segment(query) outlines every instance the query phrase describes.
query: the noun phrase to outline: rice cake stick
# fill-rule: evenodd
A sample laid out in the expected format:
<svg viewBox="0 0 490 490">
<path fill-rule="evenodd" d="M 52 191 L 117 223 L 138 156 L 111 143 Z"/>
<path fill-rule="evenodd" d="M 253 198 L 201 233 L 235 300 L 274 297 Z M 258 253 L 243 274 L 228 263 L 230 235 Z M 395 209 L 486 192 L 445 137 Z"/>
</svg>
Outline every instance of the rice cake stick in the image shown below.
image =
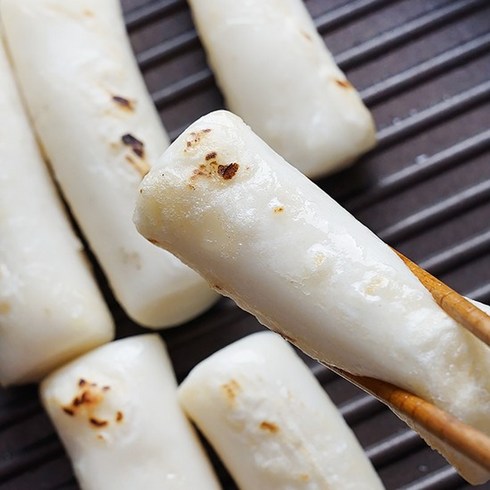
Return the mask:
<svg viewBox="0 0 490 490">
<path fill-rule="evenodd" d="M 319 34 L 302 0 L 189 0 L 194 20 L 217 80 L 230 110 L 242 117 L 256 133 L 288 161 L 311 178 L 340 170 L 375 145 L 375 128 L 371 115 L 362 102 L 357 92 L 337 66 Z"/>
<path fill-rule="evenodd" d="M 144 489 L 149 490 L 216 490 L 220 488 L 195 434 L 177 401 L 177 387 L 172 368 L 163 343 L 156 334 L 128 338 L 104 346 L 80 358 L 49 376 L 41 385 L 42 400 L 71 458 L 76 475 L 83 490 L 117 489 L 122 490 Z"/>
<path fill-rule="evenodd" d="M 0 384 L 5 385 L 37 381 L 62 363 L 113 338 L 112 319 L 88 267 L 81 244 L 75 236 L 41 156 L 24 111 L 4 50 L 0 34 L 0 114 L 3 120 L 0 135 Z"/>
<path fill-rule="evenodd" d="M 391 249 L 314 184 L 276 154 L 237 117 L 223 110 L 201 118 L 178 138 L 142 183 L 135 219 L 140 232 L 153 242 L 169 250 L 201 273 L 219 291 L 235 300 L 239 306 L 252 313 L 265 325 L 289 339 L 312 357 L 352 374 L 385 381 L 420 396 L 485 434 L 490 435 L 490 349 L 446 314 L 435 302 L 431 295 Z M 465 461 L 458 468 L 474 482 L 488 479 L 488 472 Z"/>
<path fill-rule="evenodd" d="M 225 464 L 241 490 L 323 489 L 364 490 L 382 489 L 383 486 L 357 440 L 332 402 L 312 374 L 287 343 L 277 335 L 269 332 L 262 332 L 238 341 L 214 354 L 195 367 L 179 388 L 179 398 L 185 410 L 211 443 Z"/>
<path fill-rule="evenodd" d="M 216 295 L 200 277 L 168 253 L 155 249 L 138 235 L 131 220 L 137 188 L 142 177 L 168 145 L 168 139 L 136 64 L 125 30 L 118 0 L 4 0 L 0 7 L 9 47 L 30 113 L 44 148 L 51 162 L 65 197 L 105 272 L 118 300 L 130 316 L 139 323 L 152 327 L 172 326 L 186 321 L 209 307 L 216 299 Z"/>
</svg>

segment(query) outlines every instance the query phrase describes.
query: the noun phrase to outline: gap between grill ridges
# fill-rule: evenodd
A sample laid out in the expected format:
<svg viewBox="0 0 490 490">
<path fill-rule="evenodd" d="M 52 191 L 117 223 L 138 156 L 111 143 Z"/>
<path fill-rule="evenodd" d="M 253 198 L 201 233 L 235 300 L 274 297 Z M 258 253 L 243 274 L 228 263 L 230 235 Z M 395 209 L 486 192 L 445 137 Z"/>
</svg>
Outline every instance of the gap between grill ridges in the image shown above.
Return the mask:
<svg viewBox="0 0 490 490">
<path fill-rule="evenodd" d="M 358 190 L 359 195 L 349 198 L 344 204 L 349 211 L 354 212 L 376 203 L 425 179 L 430 177 L 438 172 L 442 171 L 452 165 L 460 163 L 489 149 L 490 147 L 490 129 L 466 139 L 429 157 L 426 157 L 392 174 L 385 177 L 378 181 L 370 187 Z"/>
<path fill-rule="evenodd" d="M 194 341 L 198 338 L 204 335 L 208 335 L 212 331 L 243 320 L 247 320 L 249 314 L 237 307 L 233 302 L 231 307 L 226 309 L 217 304 L 210 310 L 204 313 L 196 319 L 191 321 L 186 325 L 187 331 L 183 332 L 172 331 L 164 333 L 163 338 L 169 348 L 174 349 Z M 218 300 L 223 303 L 232 301 L 227 298 L 222 297 Z M 199 323 L 197 329 L 192 329 L 192 324 L 195 322 Z M 175 333 L 175 337 L 168 337 Z M 206 318 L 212 315 L 212 318 Z M 244 313 L 247 317 L 243 317 Z"/>
<path fill-rule="evenodd" d="M 168 86 L 156 91 L 151 94 L 153 100 L 159 110 L 165 107 L 169 104 L 179 100 L 203 87 L 209 86 L 213 79 L 213 75 L 209 68 L 205 68 L 189 76 L 185 77 L 174 83 Z"/>
<path fill-rule="evenodd" d="M 0 411 L 0 432 L 4 430 L 9 429 L 13 426 L 26 421 L 26 420 L 38 415 L 44 414 L 42 407 L 38 399 L 31 399 L 28 404 L 23 403 L 21 406 L 17 406 L 13 409 L 11 408 L 8 410 Z"/>
<path fill-rule="evenodd" d="M 419 266 L 434 275 L 441 275 L 453 268 L 457 268 L 470 261 L 481 256 L 490 250 L 490 230 L 476 234 L 467 240 L 458 243 L 424 260 L 419 262 Z"/>
<path fill-rule="evenodd" d="M 380 54 L 392 49 L 399 45 L 413 40 L 413 38 L 422 34 L 429 30 L 438 29 L 455 19 L 459 19 L 463 16 L 468 14 L 481 7 L 488 7 L 488 0 L 458 0 L 449 2 L 442 7 L 438 7 L 418 17 L 357 46 L 351 48 L 335 57 L 340 68 L 345 69 L 350 69 L 353 65 L 365 62 Z"/>
<path fill-rule="evenodd" d="M 157 45 L 150 48 L 142 52 L 137 55 L 137 61 L 140 67 L 143 71 L 153 65 L 181 52 L 186 49 L 198 44 L 198 37 L 196 31 L 188 31 Z"/>
<path fill-rule="evenodd" d="M 446 466 L 442 468 L 422 477 L 411 483 L 400 488 L 400 490 L 448 490 L 452 488 L 458 488 L 464 481 L 453 467 L 449 466 Z"/>
<path fill-rule="evenodd" d="M 384 101 L 388 98 L 400 94 L 403 90 L 410 89 L 431 77 L 447 71 L 481 54 L 486 54 L 490 44 L 490 32 L 473 39 L 461 45 L 456 46 L 391 77 L 383 80 L 359 92 L 361 97 L 367 106 L 371 108 L 380 102 Z"/>
<path fill-rule="evenodd" d="M 186 6 L 186 2 L 183 0 L 168 0 L 164 1 L 156 1 L 137 8 L 124 15 L 125 23 L 129 32 L 144 25 L 159 19 L 160 17 L 171 13 Z"/>
<path fill-rule="evenodd" d="M 77 481 L 75 477 L 73 477 L 51 488 L 50 490 L 59 490 L 74 489 L 78 489 L 80 488 Z"/>
<path fill-rule="evenodd" d="M 364 16 L 372 13 L 377 10 L 386 6 L 391 6 L 402 0 L 363 0 L 353 1 L 351 0 L 341 6 L 318 16 L 313 20 L 318 31 L 323 35 L 331 30 L 335 30 L 351 21 L 358 20 L 360 16 Z"/>
<path fill-rule="evenodd" d="M 464 295 L 470 298 L 483 303 L 490 303 L 490 283 L 487 283 L 483 285 L 465 293 Z"/>
<path fill-rule="evenodd" d="M 9 391 L 6 399 L 2 400 L 4 402 L 0 406 L 0 412 L 16 407 L 18 403 L 29 403 L 36 399 L 37 399 L 37 389 L 32 390 L 32 385 L 21 385 L 17 386 L 13 385 L 14 386 L 0 387 L 0 391 Z"/>
<path fill-rule="evenodd" d="M 378 144 L 371 154 L 384 150 L 398 141 L 421 131 L 428 126 L 434 126 L 442 120 L 446 121 L 449 118 L 468 110 L 476 104 L 484 101 L 490 98 L 490 80 L 488 80 L 446 99 L 413 115 L 399 121 L 378 131 L 377 136 Z"/>
<path fill-rule="evenodd" d="M 376 468 L 382 467 L 383 466 L 394 460 L 400 459 L 409 453 L 417 449 L 422 448 L 426 445 L 425 443 L 418 434 L 410 429 L 404 429 L 365 448 L 366 454 Z"/>
<path fill-rule="evenodd" d="M 452 217 L 478 205 L 486 200 L 490 200 L 490 180 L 486 180 L 464 190 L 432 205 L 426 207 L 398 221 L 394 224 L 376 232 L 381 239 L 393 245 L 414 235 L 422 232 L 431 226 L 440 224 L 447 219 Z"/>
<path fill-rule="evenodd" d="M 36 467 L 44 463 L 64 454 L 64 450 L 55 433 L 53 433 L 16 452 L 12 455 L 12 459 L 0 462 L 0 483 L 7 481 L 28 470 Z"/>
<path fill-rule="evenodd" d="M 353 425 L 370 417 L 377 413 L 388 409 L 384 404 L 369 394 L 363 394 L 352 399 L 344 403 L 337 407 L 344 418 L 349 425 Z"/>
<path fill-rule="evenodd" d="M 339 378 L 339 376 L 324 365 L 316 361 L 313 365 L 308 366 L 313 375 L 318 378 L 321 383 L 324 384 L 328 383 L 334 380 Z"/>
</svg>

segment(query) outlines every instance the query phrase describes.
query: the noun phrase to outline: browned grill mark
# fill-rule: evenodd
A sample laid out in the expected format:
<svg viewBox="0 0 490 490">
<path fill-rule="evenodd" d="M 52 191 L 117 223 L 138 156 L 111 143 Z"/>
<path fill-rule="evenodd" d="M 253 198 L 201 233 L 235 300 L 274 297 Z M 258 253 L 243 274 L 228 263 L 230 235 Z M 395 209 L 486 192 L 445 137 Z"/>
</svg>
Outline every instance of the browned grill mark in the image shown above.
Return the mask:
<svg viewBox="0 0 490 490">
<path fill-rule="evenodd" d="M 79 407 L 80 405 L 89 404 L 95 401 L 92 394 L 91 395 L 89 391 L 84 391 L 78 396 L 73 399 L 72 404 L 73 407 Z"/>
<path fill-rule="evenodd" d="M 74 410 L 68 407 L 62 407 L 62 410 L 67 414 L 70 416 L 74 416 L 75 414 Z"/>
<path fill-rule="evenodd" d="M 190 132 L 188 137 L 186 141 L 186 148 L 189 149 L 198 144 L 199 144 L 204 134 L 208 133 L 212 130 L 208 128 L 202 130 Z"/>
<path fill-rule="evenodd" d="M 72 406 L 76 407 L 80 406 L 83 402 L 81 397 L 75 397 L 72 402 Z"/>
<path fill-rule="evenodd" d="M 121 96 L 114 95 L 113 97 L 112 95 L 112 100 L 121 108 L 128 111 L 134 111 L 134 102 L 129 99 L 126 98 Z"/>
<path fill-rule="evenodd" d="M 195 176 L 200 176 L 209 175 L 209 171 L 207 170 L 206 165 L 202 164 L 201 164 L 198 169 L 194 169 L 193 174 Z M 214 163 L 216 162 L 211 162 L 211 164 Z"/>
<path fill-rule="evenodd" d="M 78 392 L 71 402 L 71 403 L 65 406 L 61 406 L 61 408 L 68 416 L 82 416 L 86 418 L 91 426 L 100 427 L 106 426 L 109 422 L 106 420 L 100 419 L 96 416 L 95 411 L 100 404 L 104 401 L 104 393 L 110 390 L 110 386 L 106 385 L 101 387 L 95 382 L 88 382 L 85 378 L 80 378 L 77 383 Z"/>
<path fill-rule="evenodd" d="M 217 152 L 211 152 L 206 155 L 205 160 L 208 161 L 216 158 L 217 156 Z"/>
<path fill-rule="evenodd" d="M 347 80 L 335 79 L 335 83 L 341 87 L 348 89 L 352 88 L 352 87 L 351 83 Z"/>
<path fill-rule="evenodd" d="M 238 163 L 232 163 L 228 165 L 219 165 L 218 168 L 218 173 L 223 179 L 228 180 L 232 179 L 236 174 L 239 168 L 239 167 Z"/>
<path fill-rule="evenodd" d="M 230 403 L 233 403 L 236 399 L 241 389 L 240 385 L 239 384 L 236 380 L 232 379 L 229 382 L 222 385 L 222 389 L 226 398 L 227 398 Z"/>
<path fill-rule="evenodd" d="M 274 208 L 274 213 L 282 213 L 284 211 L 284 207 L 282 206 L 278 206 Z"/>
<path fill-rule="evenodd" d="M 126 132 L 121 138 L 122 143 L 127 146 L 131 148 L 134 154 L 140 158 L 144 158 L 145 153 L 144 148 L 144 143 L 131 134 Z"/>
<path fill-rule="evenodd" d="M 271 433 L 275 433 L 279 432 L 279 428 L 275 423 L 267 421 L 262 421 L 259 426 L 260 428 L 261 429 L 267 432 Z"/>
<path fill-rule="evenodd" d="M 123 412 L 119 411 L 117 411 L 116 416 L 116 421 L 118 422 L 122 422 L 123 418 L 124 417 Z"/>
<path fill-rule="evenodd" d="M 108 425 L 108 421 L 106 420 L 102 420 L 98 419 L 95 417 L 90 417 L 89 420 L 90 423 L 94 426 L 98 428 L 107 426 Z"/>
</svg>

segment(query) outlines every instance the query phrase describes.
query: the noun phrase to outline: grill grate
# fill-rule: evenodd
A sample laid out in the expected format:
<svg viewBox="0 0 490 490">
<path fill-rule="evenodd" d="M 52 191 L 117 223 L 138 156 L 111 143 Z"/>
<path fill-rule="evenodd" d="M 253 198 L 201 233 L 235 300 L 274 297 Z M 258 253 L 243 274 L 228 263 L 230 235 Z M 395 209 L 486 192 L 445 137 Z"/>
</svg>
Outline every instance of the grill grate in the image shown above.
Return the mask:
<svg viewBox="0 0 490 490">
<path fill-rule="evenodd" d="M 490 3 L 486 0 L 309 0 L 305 2 L 315 18 L 317 27 L 374 114 L 378 127 L 379 146 L 355 166 L 318 183 L 379 235 L 463 293 L 484 302 L 490 302 L 490 230 L 489 226 L 490 198 Z M 153 98 L 173 139 L 186 125 L 202 114 L 223 105 L 207 65 L 184 0 L 123 0 L 127 26 Z M 378 401 L 356 389 L 320 365 L 305 359 L 359 438 L 388 489 L 425 490 L 469 488 L 447 464 Z M 65 453 L 39 403 L 34 386 L 0 390 L 0 490 L 46 489 L 69 490 L 78 488 Z M 182 329 L 163 332 L 180 381 L 198 361 L 236 339 L 262 328 L 254 319 L 239 310 L 230 300 L 223 299 L 217 306 Z M 105 294 L 118 324 L 120 337 L 144 332 L 128 320 L 105 286 Z M 218 465 L 224 488 L 235 488 L 228 474 Z M 98 278 L 105 284 L 97 266 Z"/>
</svg>

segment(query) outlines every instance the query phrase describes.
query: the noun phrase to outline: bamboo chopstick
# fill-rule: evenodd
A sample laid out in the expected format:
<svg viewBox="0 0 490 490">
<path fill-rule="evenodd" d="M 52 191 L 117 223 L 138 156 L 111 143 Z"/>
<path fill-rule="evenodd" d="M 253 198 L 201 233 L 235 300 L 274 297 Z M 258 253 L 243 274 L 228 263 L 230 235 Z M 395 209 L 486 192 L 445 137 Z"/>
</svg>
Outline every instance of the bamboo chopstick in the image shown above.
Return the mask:
<svg viewBox="0 0 490 490">
<path fill-rule="evenodd" d="M 490 472 L 490 437 L 457 419 L 443 410 L 415 395 L 386 382 L 367 377 L 353 375 L 340 369 L 327 366 L 332 370 L 357 386 L 375 397 L 395 411 L 413 420 L 417 425 L 438 438 L 461 454 L 467 457 Z"/>
<path fill-rule="evenodd" d="M 420 281 L 432 295 L 435 300 L 442 309 L 451 317 L 465 328 L 471 332 L 488 346 L 490 346 L 490 316 L 478 308 L 468 300 L 423 269 L 399 252 L 394 250 L 412 272 Z"/>
</svg>

